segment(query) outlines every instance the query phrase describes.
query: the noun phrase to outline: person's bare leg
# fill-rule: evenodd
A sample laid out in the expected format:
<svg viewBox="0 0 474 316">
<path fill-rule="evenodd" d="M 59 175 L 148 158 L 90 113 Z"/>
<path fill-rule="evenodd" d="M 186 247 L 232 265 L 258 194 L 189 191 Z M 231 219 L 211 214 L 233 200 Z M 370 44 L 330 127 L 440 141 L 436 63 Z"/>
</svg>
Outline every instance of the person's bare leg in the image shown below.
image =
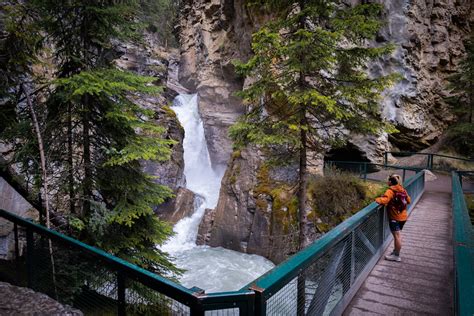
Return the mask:
<svg viewBox="0 0 474 316">
<path fill-rule="evenodd" d="M 396 231 L 392 232 L 394 239 L 394 251 L 395 255 L 399 255 L 401 250 L 402 246 L 401 232 L 399 231 Z"/>
<path fill-rule="evenodd" d="M 394 240 L 394 249 L 392 253 L 386 256 L 385 255 L 385 259 L 391 261 L 395 261 L 400 262 L 401 260 L 400 256 L 399 256 L 401 248 L 401 235 L 400 231 L 392 231 L 392 233 Z"/>
</svg>

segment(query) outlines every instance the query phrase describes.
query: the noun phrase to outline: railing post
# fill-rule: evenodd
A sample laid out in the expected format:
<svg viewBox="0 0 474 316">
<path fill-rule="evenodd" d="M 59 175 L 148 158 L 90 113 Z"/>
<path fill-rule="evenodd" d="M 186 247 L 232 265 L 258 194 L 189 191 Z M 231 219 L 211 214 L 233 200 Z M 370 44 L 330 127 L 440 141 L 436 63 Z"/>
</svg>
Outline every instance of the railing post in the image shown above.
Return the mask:
<svg viewBox="0 0 474 316">
<path fill-rule="evenodd" d="M 247 298 L 245 306 L 240 305 L 239 308 L 239 316 L 251 316 L 256 315 L 255 310 L 255 292 L 251 295 L 247 295 Z"/>
<path fill-rule="evenodd" d="M 14 223 L 14 232 L 15 250 L 15 255 L 16 273 L 17 283 L 20 284 L 20 271 L 19 266 L 20 268 L 20 261 L 19 246 L 18 227 L 17 223 Z"/>
<path fill-rule="evenodd" d="M 117 274 L 117 288 L 118 306 L 118 310 L 117 314 L 120 316 L 125 316 L 126 314 L 125 290 L 125 277 L 122 271 L 118 271 Z"/>
<path fill-rule="evenodd" d="M 428 154 L 427 165 L 427 169 L 430 170 L 432 169 L 433 159 L 433 154 Z"/>
<path fill-rule="evenodd" d="M 32 230 L 28 227 L 26 229 L 27 251 L 26 263 L 27 265 L 27 285 L 28 287 L 33 289 L 34 285 L 34 264 L 35 266 L 34 241 L 33 234 Z"/>
<path fill-rule="evenodd" d="M 190 312 L 190 316 L 203 316 L 205 315 L 205 311 L 201 310 L 202 309 L 191 308 Z"/>
<path fill-rule="evenodd" d="M 384 165 L 385 169 L 387 168 L 388 160 L 388 152 L 385 152 L 384 155 Z"/>
<path fill-rule="evenodd" d="M 385 223 L 386 217 L 385 219 L 386 212 L 385 207 L 380 207 L 379 210 L 381 213 L 379 220 L 380 229 L 379 231 L 381 235 L 380 238 L 380 245 L 384 245 L 383 244 L 385 240 Z"/>
<path fill-rule="evenodd" d="M 350 282 L 351 288 L 354 283 L 355 277 L 355 235 L 355 230 L 352 230 L 351 235 L 351 259 L 350 270 L 351 268 L 350 275 Z"/>
<path fill-rule="evenodd" d="M 364 181 L 368 180 L 367 179 L 367 163 L 364 163 Z"/>
<path fill-rule="evenodd" d="M 404 182 L 406 177 L 406 169 L 403 169 L 402 182 Z"/>
<path fill-rule="evenodd" d="M 305 272 L 301 271 L 297 278 L 297 308 L 296 315 L 299 316 L 304 316 L 305 312 L 306 297 L 305 288 L 305 278 L 303 274 Z"/>
<path fill-rule="evenodd" d="M 263 289 L 260 288 L 254 285 L 253 285 L 248 289 L 253 290 L 255 294 L 254 315 L 259 315 L 261 316 L 266 315 L 266 302 L 263 295 Z"/>
</svg>

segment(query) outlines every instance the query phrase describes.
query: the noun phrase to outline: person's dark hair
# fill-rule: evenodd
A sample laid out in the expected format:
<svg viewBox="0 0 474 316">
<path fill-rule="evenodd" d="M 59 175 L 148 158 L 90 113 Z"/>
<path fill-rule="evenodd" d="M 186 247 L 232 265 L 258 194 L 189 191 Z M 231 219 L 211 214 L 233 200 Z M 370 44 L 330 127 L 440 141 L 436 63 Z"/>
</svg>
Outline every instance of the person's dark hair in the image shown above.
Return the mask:
<svg viewBox="0 0 474 316">
<path fill-rule="evenodd" d="M 388 181 L 389 181 L 391 185 L 396 185 L 400 183 L 400 176 L 396 174 L 393 174 L 389 176 Z"/>
</svg>

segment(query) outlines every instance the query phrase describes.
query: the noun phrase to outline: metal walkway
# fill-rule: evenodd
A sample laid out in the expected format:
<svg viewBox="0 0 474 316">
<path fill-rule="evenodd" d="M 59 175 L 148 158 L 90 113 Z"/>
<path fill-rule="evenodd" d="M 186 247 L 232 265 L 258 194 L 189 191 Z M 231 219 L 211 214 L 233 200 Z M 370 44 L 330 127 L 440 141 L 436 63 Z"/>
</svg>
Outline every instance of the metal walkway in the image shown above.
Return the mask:
<svg viewBox="0 0 474 316">
<path fill-rule="evenodd" d="M 402 262 L 390 262 L 381 258 L 358 291 L 345 311 L 343 315 L 418 315 L 422 314 L 441 315 L 453 315 L 453 249 L 452 226 L 451 197 L 448 177 L 441 176 L 435 181 L 427 184 L 426 191 L 408 219 L 402 234 L 403 241 L 401 253 Z M 388 254 L 394 248 L 391 243 L 384 254 Z"/>
</svg>

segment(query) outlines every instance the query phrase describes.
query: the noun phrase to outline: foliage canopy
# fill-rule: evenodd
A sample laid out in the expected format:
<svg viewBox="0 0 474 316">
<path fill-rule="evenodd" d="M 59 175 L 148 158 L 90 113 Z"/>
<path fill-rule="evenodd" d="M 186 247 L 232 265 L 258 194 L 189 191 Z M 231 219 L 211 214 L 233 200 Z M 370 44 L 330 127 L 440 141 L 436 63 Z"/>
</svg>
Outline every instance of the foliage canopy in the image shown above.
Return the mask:
<svg viewBox="0 0 474 316">
<path fill-rule="evenodd" d="M 230 134 L 238 146 L 244 146 L 251 143 L 289 153 L 286 158 L 299 158 L 299 175 L 300 241 L 304 246 L 304 231 L 307 227 L 306 197 L 307 157 L 308 151 L 319 152 L 343 143 L 351 133 L 377 133 L 394 129 L 380 118 L 379 107 L 380 93 L 399 77 L 395 74 L 383 77 L 370 78 L 365 70 L 369 62 L 392 51 L 392 45 L 372 46 L 368 44 L 383 24 L 380 18 L 382 7 L 377 4 L 364 4 L 351 7 L 337 1 L 301 1 L 254 1 L 250 4 L 262 4 L 279 9 L 280 17 L 268 23 L 253 35 L 252 47 L 254 54 L 247 62 L 236 62 L 237 71 L 250 79 L 250 83 L 240 94 L 247 105 L 247 114 L 231 128 Z"/>
<path fill-rule="evenodd" d="M 0 130 L 0 139 L 10 145 L 15 155 L 11 163 L 19 163 L 23 174 L 32 179 L 33 185 L 38 188 L 42 185 L 39 175 L 37 144 L 30 127 L 30 119 L 23 105 L 25 94 L 30 94 L 34 100 L 44 142 L 52 188 L 48 194 L 55 198 L 56 211 L 66 213 L 69 218 L 69 230 L 81 239 L 150 270 L 164 274 L 178 271 L 170 262 L 166 254 L 157 249 L 172 233 L 171 227 L 157 219 L 153 208 L 172 196 L 171 190 L 143 172 L 140 163 L 144 160 L 166 161 L 170 156 L 175 141 L 166 138 L 166 129 L 155 124 L 155 112 L 138 104 L 137 99 L 142 95 L 159 93 L 162 89 L 154 85 L 155 78 L 141 76 L 116 68 L 114 61 L 119 41 L 133 41 L 139 39 L 137 14 L 142 8 L 143 3 L 131 0 L 123 1 L 94 1 L 84 0 L 59 2 L 51 0 L 34 0 L 26 2 L 11 1 L 5 12 L 7 41 L 2 43 L 2 70 L 1 83 L 2 101 L 0 115 L 9 123 Z M 25 83 L 29 91 L 19 88 Z M 41 69 L 53 69 L 49 74 Z"/>
</svg>

